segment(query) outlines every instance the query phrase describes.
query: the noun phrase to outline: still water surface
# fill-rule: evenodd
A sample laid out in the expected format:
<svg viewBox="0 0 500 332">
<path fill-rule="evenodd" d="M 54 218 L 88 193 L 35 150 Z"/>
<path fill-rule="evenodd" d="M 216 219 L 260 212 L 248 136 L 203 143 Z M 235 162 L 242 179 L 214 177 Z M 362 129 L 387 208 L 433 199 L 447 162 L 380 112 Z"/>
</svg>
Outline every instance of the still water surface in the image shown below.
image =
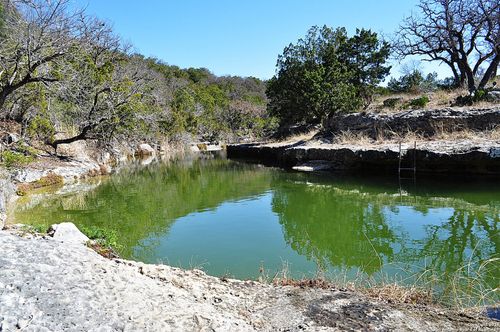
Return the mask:
<svg viewBox="0 0 500 332">
<path fill-rule="evenodd" d="M 97 187 L 84 192 L 47 196 L 40 200 L 36 195 L 23 198 L 17 205 L 13 218 L 24 223 L 48 224 L 71 220 L 78 226 L 96 226 L 117 232 L 122 257 L 150 263 L 165 263 L 186 268 L 198 267 L 213 275 L 228 275 L 240 278 L 257 278 L 262 270 L 271 277 L 286 264 L 293 277 L 312 277 L 320 270 L 332 273 L 375 275 L 405 276 L 425 268 L 445 276 L 470 263 L 476 268 L 483 262 L 499 257 L 500 183 L 495 180 L 482 181 L 462 179 L 445 180 L 441 177 L 399 182 L 397 178 L 365 178 L 328 174 L 310 174 L 296 173 L 218 158 L 177 161 L 128 170 L 104 180 Z M 494 262 L 488 269 L 487 278 L 492 287 L 498 284 L 500 265 Z"/>
</svg>

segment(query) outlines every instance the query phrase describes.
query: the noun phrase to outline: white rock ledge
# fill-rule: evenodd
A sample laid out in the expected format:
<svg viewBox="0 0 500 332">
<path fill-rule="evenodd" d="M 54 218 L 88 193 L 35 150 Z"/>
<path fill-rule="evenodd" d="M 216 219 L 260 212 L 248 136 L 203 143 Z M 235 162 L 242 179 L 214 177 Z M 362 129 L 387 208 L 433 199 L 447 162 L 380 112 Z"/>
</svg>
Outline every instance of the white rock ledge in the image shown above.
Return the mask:
<svg viewBox="0 0 500 332">
<path fill-rule="evenodd" d="M 248 331 L 340 331 L 349 330 L 442 331 L 500 330 L 500 323 L 484 318 L 459 315 L 446 310 L 429 307 L 397 306 L 369 299 L 359 294 L 347 291 L 275 286 L 249 281 L 227 280 L 208 276 L 197 270 L 188 271 L 163 265 L 152 265 L 123 260 L 107 260 L 80 243 L 81 237 L 75 235 L 73 227 L 58 225 L 55 234 L 63 229 L 79 241 L 60 241 L 55 238 L 23 238 L 6 231 L 0 231 L 0 331 Z"/>
</svg>

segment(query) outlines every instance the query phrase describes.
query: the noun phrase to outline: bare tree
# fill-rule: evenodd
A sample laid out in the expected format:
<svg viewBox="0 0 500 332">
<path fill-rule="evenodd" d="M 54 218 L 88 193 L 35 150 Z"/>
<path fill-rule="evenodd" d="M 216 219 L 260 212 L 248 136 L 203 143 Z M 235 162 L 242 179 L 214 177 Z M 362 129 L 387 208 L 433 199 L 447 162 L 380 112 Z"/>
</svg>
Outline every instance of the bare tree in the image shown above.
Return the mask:
<svg viewBox="0 0 500 332">
<path fill-rule="evenodd" d="M 3 32 L 0 38 L 0 110 L 2 109 L 8 97 L 18 90 L 29 84 L 38 83 L 48 84 L 59 81 L 61 77 L 61 63 L 66 55 L 71 52 L 80 37 L 79 25 L 80 11 L 69 15 L 68 6 L 68 0 L 3 0 L 4 20 Z"/>
<path fill-rule="evenodd" d="M 395 49 L 399 56 L 417 55 L 426 57 L 426 61 L 440 61 L 448 65 L 452 72 L 457 85 L 466 86 L 471 93 L 478 89 L 483 89 L 491 78 L 496 74 L 500 59 L 500 2 L 496 0 L 421 0 L 418 6 L 420 13 L 411 15 L 405 18 L 398 30 L 395 45 Z M 481 74 L 477 84 L 475 78 Z"/>
</svg>

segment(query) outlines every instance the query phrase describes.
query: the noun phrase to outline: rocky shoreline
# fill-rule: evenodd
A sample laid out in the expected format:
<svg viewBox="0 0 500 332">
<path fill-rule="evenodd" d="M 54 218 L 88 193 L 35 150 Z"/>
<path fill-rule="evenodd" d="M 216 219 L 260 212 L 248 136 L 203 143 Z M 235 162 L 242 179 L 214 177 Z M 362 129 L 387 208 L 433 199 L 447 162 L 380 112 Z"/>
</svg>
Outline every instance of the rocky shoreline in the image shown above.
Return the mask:
<svg viewBox="0 0 500 332">
<path fill-rule="evenodd" d="M 28 187 L 42 181 L 42 188 L 44 179 L 54 176 L 60 179 L 61 184 L 66 188 L 70 185 L 78 184 L 81 180 L 98 176 L 107 175 L 114 173 L 134 162 L 140 163 L 142 165 L 147 165 L 157 158 L 169 157 L 167 155 L 159 153 L 148 144 L 142 144 L 135 148 L 124 145 L 115 146 L 111 151 L 92 148 L 84 143 L 73 143 L 64 149 L 65 156 L 62 160 L 52 156 L 41 156 L 37 161 L 25 166 L 13 168 L 9 170 L 0 168 L 0 230 L 4 227 L 7 219 L 7 213 L 8 205 L 17 199 L 20 192 L 19 188 L 23 186 Z"/>
<path fill-rule="evenodd" d="M 399 144 L 392 142 L 377 145 L 335 144 L 323 144 L 319 142 L 298 142 L 294 143 L 250 144 L 227 145 L 227 154 L 229 158 L 242 159 L 259 162 L 264 164 L 300 170 L 320 170 L 379 173 L 381 172 L 397 174 L 399 163 Z M 410 143 L 402 144 L 401 165 L 408 168 L 415 165 L 417 173 L 470 174 L 477 175 L 500 175 L 500 142 L 476 142 L 468 140 L 462 140 L 448 141 L 442 140 L 440 141 L 417 142 L 416 148 Z"/>
<path fill-rule="evenodd" d="M 31 236 L 24 238 L 10 231 L 0 231 L 0 241 L 2 248 L 0 259 L 0 329 L 4 331 L 18 330 L 35 331 L 133 331 L 141 330 L 162 331 L 332 331 L 358 330 L 375 331 L 384 330 L 407 331 L 469 331 L 473 330 L 494 331 L 500 329 L 500 323 L 474 314 L 459 313 L 438 307 L 409 304 L 396 304 L 374 299 L 346 289 L 279 286 L 250 281 L 242 281 L 208 276 L 198 270 L 184 270 L 163 265 L 152 265 L 117 259 L 111 260 L 102 257 L 83 244 L 80 236 L 66 232 L 59 236 L 54 235 L 63 227 L 57 227 L 53 237 Z"/>
<path fill-rule="evenodd" d="M 400 163 L 402 168 L 416 168 L 417 173 L 469 174 L 474 175 L 500 175 L 500 138 L 498 134 L 500 123 L 500 108 L 497 106 L 485 109 L 469 109 L 453 108 L 422 110 L 410 110 L 387 114 L 369 113 L 354 113 L 333 116 L 324 123 L 321 131 L 312 138 L 306 139 L 300 136 L 283 143 L 243 144 L 227 145 L 227 154 L 229 158 L 239 158 L 266 164 L 304 171 L 322 170 L 377 173 L 381 172 L 397 174 Z M 338 138 L 344 135 L 351 137 L 349 142 L 338 142 Z"/>
</svg>

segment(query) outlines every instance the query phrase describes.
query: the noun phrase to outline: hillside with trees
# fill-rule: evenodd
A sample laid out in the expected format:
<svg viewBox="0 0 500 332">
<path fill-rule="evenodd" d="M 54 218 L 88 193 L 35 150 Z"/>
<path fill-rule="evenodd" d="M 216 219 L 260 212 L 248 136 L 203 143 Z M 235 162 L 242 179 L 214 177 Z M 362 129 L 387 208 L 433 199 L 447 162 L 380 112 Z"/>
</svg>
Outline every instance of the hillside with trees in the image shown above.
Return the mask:
<svg viewBox="0 0 500 332">
<path fill-rule="evenodd" d="M 429 94 L 441 91 L 457 99 L 444 98 L 442 105 L 467 105 L 488 100 L 491 87 L 487 84 L 495 79 L 500 61 L 500 4 L 492 0 L 421 0 L 415 13 L 403 19 L 393 41 L 389 42 L 371 30 L 359 29 L 350 36 L 345 28 L 312 27 L 304 37 L 286 47 L 278 58 L 275 76 L 268 81 L 252 77 L 216 76 L 205 68 L 180 68 L 155 58 L 147 58 L 132 51 L 132 46 L 124 42 L 106 22 L 74 7 L 71 0 L 0 0 L 0 121 L 7 127 L 18 127 L 23 142 L 42 142 L 56 153 L 59 146 L 81 140 L 94 140 L 104 147 L 114 140 L 133 142 L 166 140 L 172 142 L 235 142 L 265 139 L 285 127 L 301 125 L 318 125 L 335 115 L 351 112 L 426 106 L 434 97 Z M 391 57 L 404 58 L 417 55 L 424 60 L 447 64 L 454 76 L 440 81 L 435 73 L 426 74 L 417 68 L 407 72 L 399 78 L 392 77 L 386 87 L 382 84 L 389 74 Z"/>
<path fill-rule="evenodd" d="M 131 46 L 124 43 L 115 33 L 107 23 L 80 10 L 71 10 L 70 1 L 23 0 L 19 1 L 1 0 L 0 5 L 1 20 L 0 51 L 0 119 L 20 124 L 23 140 L 35 139 L 44 142 L 55 149 L 59 146 L 81 140 L 97 140 L 105 144 L 113 139 L 124 138 L 135 140 L 153 140 L 159 137 L 175 140 L 235 141 L 243 138 L 258 139 L 273 129 L 274 121 L 266 113 L 265 82 L 256 78 L 229 77 L 217 77 L 208 70 L 192 68 L 184 69 L 169 65 L 159 60 L 132 53 Z"/>
</svg>

